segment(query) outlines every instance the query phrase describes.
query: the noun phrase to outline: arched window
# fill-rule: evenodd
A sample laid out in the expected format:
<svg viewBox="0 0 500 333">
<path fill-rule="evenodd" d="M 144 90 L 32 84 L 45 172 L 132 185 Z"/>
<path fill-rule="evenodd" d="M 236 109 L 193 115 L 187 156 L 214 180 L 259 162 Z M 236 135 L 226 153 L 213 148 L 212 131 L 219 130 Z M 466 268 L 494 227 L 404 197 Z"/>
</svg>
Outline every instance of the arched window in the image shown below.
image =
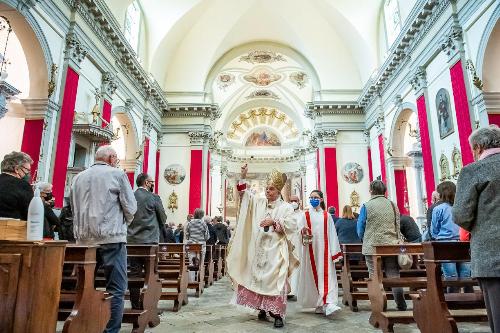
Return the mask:
<svg viewBox="0 0 500 333">
<path fill-rule="evenodd" d="M 401 30 L 401 16 L 400 16 L 398 0 L 386 0 L 384 4 L 384 11 L 385 27 L 387 44 L 387 48 L 389 49 L 399 34 Z"/>
<path fill-rule="evenodd" d="M 125 20 L 124 29 L 124 33 L 125 37 L 135 52 L 137 53 L 139 41 L 140 24 L 141 18 L 141 14 L 139 5 L 137 1 L 133 1 L 127 9 Z"/>
</svg>

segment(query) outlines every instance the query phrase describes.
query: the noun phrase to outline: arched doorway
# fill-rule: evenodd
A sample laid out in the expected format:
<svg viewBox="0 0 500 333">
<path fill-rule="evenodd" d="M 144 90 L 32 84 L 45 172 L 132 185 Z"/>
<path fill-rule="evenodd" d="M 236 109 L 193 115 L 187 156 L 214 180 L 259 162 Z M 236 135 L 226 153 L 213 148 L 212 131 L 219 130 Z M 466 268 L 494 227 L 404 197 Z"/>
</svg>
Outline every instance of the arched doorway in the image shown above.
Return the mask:
<svg viewBox="0 0 500 333">
<path fill-rule="evenodd" d="M 111 121 L 114 132 L 114 135 L 111 144 L 116 150 L 120 162 L 119 164 L 126 172 L 132 187 L 134 187 L 136 170 L 139 165 L 140 153 L 137 131 L 132 121 L 127 114 L 128 113 L 123 112 L 123 107 L 117 107 L 114 111 Z"/>
<path fill-rule="evenodd" d="M 483 94 L 489 123 L 500 126 L 500 20 L 498 19 L 489 37 L 485 51 L 482 71 L 483 75 Z"/>
</svg>

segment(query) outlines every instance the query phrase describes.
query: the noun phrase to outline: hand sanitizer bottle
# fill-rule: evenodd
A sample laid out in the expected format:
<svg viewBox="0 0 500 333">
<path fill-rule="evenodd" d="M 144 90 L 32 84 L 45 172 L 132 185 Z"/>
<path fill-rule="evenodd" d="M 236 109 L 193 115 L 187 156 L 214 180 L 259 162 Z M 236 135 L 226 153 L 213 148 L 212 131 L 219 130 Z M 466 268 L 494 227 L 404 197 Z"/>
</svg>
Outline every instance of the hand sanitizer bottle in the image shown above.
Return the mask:
<svg viewBox="0 0 500 333">
<path fill-rule="evenodd" d="M 43 239 L 44 213 L 44 208 L 42 200 L 40 196 L 40 190 L 37 186 L 34 192 L 34 196 L 29 205 L 28 211 L 27 232 L 27 241 L 39 241 Z"/>
</svg>

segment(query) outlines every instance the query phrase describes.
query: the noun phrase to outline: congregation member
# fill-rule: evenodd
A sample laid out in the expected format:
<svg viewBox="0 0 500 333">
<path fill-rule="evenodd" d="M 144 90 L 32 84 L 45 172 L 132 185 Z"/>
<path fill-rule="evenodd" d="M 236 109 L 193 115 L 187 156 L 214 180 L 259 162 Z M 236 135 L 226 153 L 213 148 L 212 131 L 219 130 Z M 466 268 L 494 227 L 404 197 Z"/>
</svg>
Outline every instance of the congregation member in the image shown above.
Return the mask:
<svg viewBox="0 0 500 333">
<path fill-rule="evenodd" d="M 342 216 L 335 222 L 335 226 L 338 238 L 340 244 L 360 244 L 361 240 L 358 235 L 356 229 L 357 224 L 357 220 L 354 214 L 350 205 L 344 205 L 342 212 Z"/>
<path fill-rule="evenodd" d="M 224 223 L 223 224 L 223 220 L 222 216 L 217 216 L 214 221 L 218 222 L 214 225 L 214 230 L 216 234 L 217 238 L 217 244 L 223 245 L 227 245 L 229 242 L 230 234 L 228 226 Z"/>
<path fill-rule="evenodd" d="M 230 220 L 229 219 L 225 219 L 227 220 L 225 221 L 227 225 L 228 229 L 229 238 L 231 238 L 233 228 L 230 223 Z"/>
<path fill-rule="evenodd" d="M 60 233 L 61 228 L 59 219 L 56 215 L 53 210 L 55 200 L 52 193 L 53 184 L 46 182 L 40 182 L 34 185 L 40 189 L 40 194 L 44 208 L 44 217 L 43 238 L 47 240 L 51 240 L 55 239 L 55 232 Z"/>
<path fill-rule="evenodd" d="M 21 152 L 12 152 L 4 156 L 0 166 L 1 171 L 0 178 L 0 217 L 23 220 L 27 221 L 28 208 L 31 200 L 34 194 L 30 185 L 31 177 L 31 166 L 34 162 L 28 154 Z"/>
<path fill-rule="evenodd" d="M 335 214 L 336 214 L 336 210 L 334 206 L 330 206 L 329 208 L 328 206 L 328 213 L 331 215 L 333 223 L 334 222 L 336 222 L 338 218 Z"/>
<path fill-rule="evenodd" d="M 386 190 L 386 186 L 381 180 L 375 180 L 370 183 L 370 189 L 371 199 L 362 206 L 358 217 L 357 226 L 357 232 L 359 237 L 362 241 L 362 253 L 365 257 L 366 264 L 369 272 L 369 276 L 374 275 L 374 265 L 373 256 L 376 245 L 396 245 L 399 243 L 400 215 L 397 206 L 390 200 L 385 197 Z M 389 256 L 382 259 L 382 263 L 385 274 L 389 278 L 400 278 L 397 256 Z M 391 288 L 398 310 L 405 311 L 407 307 L 404 297 L 404 293 L 402 288 Z"/>
<path fill-rule="evenodd" d="M 63 203 L 63 207 L 61 210 L 59 218 L 60 226 L 60 231 L 59 236 L 60 240 L 66 240 L 69 242 L 75 242 L 74 234 L 73 229 L 73 215 L 72 211 L 69 197 L 64 197 Z"/>
<path fill-rule="evenodd" d="M 475 162 L 466 166 L 462 169 L 457 182 L 457 191 L 452 211 L 455 223 L 471 233 L 471 241 L 470 239 L 472 276 L 477 279 L 483 293 L 489 321 L 492 332 L 500 332 L 500 257 L 498 252 L 500 248 L 500 129 L 496 126 L 491 125 L 487 127 L 478 129 L 469 136 L 469 142 L 474 156 Z"/>
<path fill-rule="evenodd" d="M 421 234 L 417 224 L 414 219 L 410 216 L 408 215 L 400 214 L 400 231 L 406 242 L 413 243 L 420 243 L 422 240 L 422 234 Z"/>
<path fill-rule="evenodd" d="M 335 267 L 335 262 L 339 260 L 342 256 L 333 218 L 325 209 L 324 196 L 320 190 L 315 190 L 310 193 L 309 200 L 310 207 L 302 215 L 300 225 L 304 226 L 301 232 L 303 236 L 307 235 L 312 236 L 311 242 L 302 250 L 300 269 L 299 284 L 297 299 L 300 305 L 306 309 L 311 308 L 315 308 L 315 313 L 329 315 L 341 309 L 338 305 L 338 285 Z"/>
<path fill-rule="evenodd" d="M 292 239 L 292 243 L 296 250 L 298 258 L 301 258 L 303 249 L 301 236 L 300 231 L 303 227 L 301 225 L 303 212 L 300 208 L 300 198 L 296 195 L 291 195 L 289 201 L 289 202 L 294 210 L 293 215 L 297 223 L 297 232 L 293 235 Z M 290 292 L 288 295 L 288 299 L 297 301 L 297 294 L 299 286 L 299 275 L 300 267 L 298 267 L 293 273 L 290 279 Z"/>
<path fill-rule="evenodd" d="M 436 186 L 440 197 L 441 204 L 433 209 L 430 231 L 432 239 L 438 241 L 459 241 L 460 235 L 460 229 L 458 225 L 454 223 L 452 212 L 452 207 L 454 203 L 456 192 L 456 185 L 450 181 L 445 181 Z M 465 262 L 450 262 L 446 263 L 442 263 L 441 266 L 444 278 L 471 277 L 470 264 Z M 454 287 L 447 287 L 447 292 L 458 292 L 460 288 Z M 465 289 L 471 291 L 470 287 Z"/>
<path fill-rule="evenodd" d="M 263 321 L 267 321 L 267 313 L 274 318 L 274 327 L 279 328 L 284 326 L 283 319 L 286 313 L 288 280 L 298 265 L 298 259 L 293 249 L 292 238 L 297 231 L 297 224 L 293 216 L 293 207 L 281 198 L 281 191 L 285 185 L 287 179 L 286 175 L 274 169 L 269 175 L 265 191 L 265 198 L 258 197 L 253 194 L 245 180 L 249 169 L 246 164 L 241 169 L 241 178 L 237 186 L 241 201 L 237 224 L 227 258 L 228 275 L 236 285 L 234 303 L 238 305 L 245 306 L 259 311 L 258 318 Z"/>
<path fill-rule="evenodd" d="M 174 234 L 174 230 L 175 224 L 173 223 L 168 223 L 166 226 L 166 228 L 165 243 L 176 243 L 175 237 Z"/>
<path fill-rule="evenodd" d="M 184 239 L 184 233 L 183 226 L 180 222 L 177 226 L 176 230 L 174 232 L 175 242 L 178 243 L 183 243 Z"/>
<path fill-rule="evenodd" d="M 109 333 L 115 333 L 120 331 L 123 314 L 125 292 L 127 288 L 127 253 L 126 249 L 127 235 L 127 226 L 133 221 L 137 208 L 137 203 L 131 185 L 125 172 L 117 167 L 118 159 L 116 152 L 111 146 L 107 145 L 98 148 L 95 155 L 95 163 L 87 169 L 75 176 L 71 189 L 70 197 L 74 224 L 74 233 L 77 243 L 84 245 L 98 245 L 96 259 L 96 270 L 100 268 L 104 269 L 106 284 L 106 290 L 112 297 L 110 302 L 111 308 L 111 315 L 104 332 Z"/>
<path fill-rule="evenodd" d="M 209 238 L 206 242 L 207 245 L 215 245 L 217 242 L 217 235 L 215 231 L 213 223 L 215 220 L 215 218 L 213 219 L 208 216 L 207 215 L 204 219 L 208 229 L 209 233 Z"/>
<path fill-rule="evenodd" d="M 210 236 L 209 233 L 208 228 L 206 224 L 203 220 L 205 214 L 204 209 L 198 208 L 194 210 L 193 218 L 188 221 L 185 227 L 184 239 L 187 244 L 201 244 L 205 245 Z"/>
<path fill-rule="evenodd" d="M 147 173 L 142 173 L 137 176 L 136 181 L 137 188 L 134 194 L 137 204 L 137 210 L 132 221 L 128 227 L 127 234 L 127 242 L 131 244 L 159 244 L 161 231 L 164 227 L 167 218 L 162 203 L 156 199 L 151 190 L 155 185 L 152 179 Z M 130 270 L 129 277 L 141 277 L 146 261 L 142 258 L 130 258 L 129 263 Z M 133 309 L 143 309 L 140 298 L 140 288 L 129 288 L 131 305 Z"/>
</svg>

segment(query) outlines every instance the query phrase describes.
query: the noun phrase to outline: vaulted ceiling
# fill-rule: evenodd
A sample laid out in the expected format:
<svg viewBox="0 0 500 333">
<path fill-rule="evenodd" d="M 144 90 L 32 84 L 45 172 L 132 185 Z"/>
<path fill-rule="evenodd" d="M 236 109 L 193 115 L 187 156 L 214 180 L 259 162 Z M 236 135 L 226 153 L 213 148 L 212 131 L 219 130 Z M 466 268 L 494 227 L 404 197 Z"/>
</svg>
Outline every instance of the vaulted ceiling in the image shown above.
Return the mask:
<svg viewBox="0 0 500 333">
<path fill-rule="evenodd" d="M 316 90 L 361 89 L 379 62 L 378 55 L 379 23 L 382 0 L 139 0 L 143 12 L 142 41 L 144 52 L 141 56 L 149 70 L 166 91 L 202 92 L 207 90 L 207 80 L 213 68 L 228 52 L 243 45 L 256 42 L 268 42 L 283 46 L 303 56 L 317 74 L 318 86 Z M 126 9 L 132 0 L 106 0 L 119 23 L 123 25 Z"/>
</svg>

